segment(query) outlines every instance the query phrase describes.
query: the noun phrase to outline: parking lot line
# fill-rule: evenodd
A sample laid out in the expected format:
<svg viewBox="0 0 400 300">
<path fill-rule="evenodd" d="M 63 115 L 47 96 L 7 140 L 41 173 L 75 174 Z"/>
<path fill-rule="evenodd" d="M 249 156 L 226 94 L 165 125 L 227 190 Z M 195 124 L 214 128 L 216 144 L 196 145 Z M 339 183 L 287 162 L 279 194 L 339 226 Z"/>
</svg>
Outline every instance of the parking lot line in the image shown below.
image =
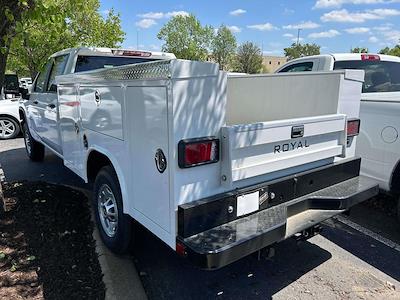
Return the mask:
<svg viewBox="0 0 400 300">
<path fill-rule="evenodd" d="M 355 223 L 344 217 L 339 215 L 340 216 L 335 216 L 334 219 L 368 236 L 393 249 L 399 252 L 400 252 L 400 245 L 368 229 L 356 223 Z"/>
</svg>

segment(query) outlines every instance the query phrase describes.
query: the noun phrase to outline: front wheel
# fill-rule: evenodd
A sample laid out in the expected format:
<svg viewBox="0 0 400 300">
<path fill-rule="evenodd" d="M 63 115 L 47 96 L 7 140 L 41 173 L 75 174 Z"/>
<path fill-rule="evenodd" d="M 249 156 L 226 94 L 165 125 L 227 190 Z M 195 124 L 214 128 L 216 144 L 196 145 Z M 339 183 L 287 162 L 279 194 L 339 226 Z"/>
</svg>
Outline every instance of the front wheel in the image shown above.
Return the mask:
<svg viewBox="0 0 400 300">
<path fill-rule="evenodd" d="M 397 217 L 399 224 L 400 222 L 400 196 L 399 194 L 397 201 Z"/>
<path fill-rule="evenodd" d="M 3 140 L 12 139 L 16 137 L 19 134 L 20 130 L 20 126 L 18 122 L 17 122 L 12 118 L 6 116 L 2 116 L 1 118 L 0 116 L 0 139 Z"/>
<path fill-rule="evenodd" d="M 119 254 L 124 254 L 128 251 L 132 237 L 132 223 L 130 217 L 123 213 L 123 207 L 121 191 L 117 176 L 114 169 L 110 166 L 104 166 L 99 172 L 94 183 L 93 204 L 97 225 L 99 229 L 100 235 L 105 245 L 113 252 Z"/>
<path fill-rule="evenodd" d="M 42 161 L 44 158 L 45 150 L 43 144 L 40 143 L 35 140 L 34 139 L 31 134 L 28 127 L 27 122 L 23 122 L 23 131 L 25 146 L 26 152 L 29 158 L 33 161 Z"/>
</svg>

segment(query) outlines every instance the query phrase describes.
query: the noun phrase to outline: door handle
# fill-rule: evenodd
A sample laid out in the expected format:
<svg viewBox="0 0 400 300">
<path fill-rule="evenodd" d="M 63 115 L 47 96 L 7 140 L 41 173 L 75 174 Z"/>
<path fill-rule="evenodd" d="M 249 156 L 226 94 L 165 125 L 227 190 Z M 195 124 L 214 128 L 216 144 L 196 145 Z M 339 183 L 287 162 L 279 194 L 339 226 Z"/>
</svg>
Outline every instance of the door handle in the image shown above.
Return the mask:
<svg viewBox="0 0 400 300">
<path fill-rule="evenodd" d="M 50 109 L 53 109 L 57 106 L 54 104 L 51 104 L 47 105 Z"/>
<path fill-rule="evenodd" d="M 38 101 L 36 99 L 34 102 L 33 100 L 33 104 L 38 104 Z"/>
</svg>

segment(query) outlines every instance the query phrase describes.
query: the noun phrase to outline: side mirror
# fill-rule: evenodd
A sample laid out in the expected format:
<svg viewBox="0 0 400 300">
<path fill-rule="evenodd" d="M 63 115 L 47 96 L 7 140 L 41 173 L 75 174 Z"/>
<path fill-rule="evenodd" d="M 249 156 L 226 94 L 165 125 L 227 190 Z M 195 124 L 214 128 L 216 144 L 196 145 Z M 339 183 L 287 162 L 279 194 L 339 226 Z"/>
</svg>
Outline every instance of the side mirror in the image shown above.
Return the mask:
<svg viewBox="0 0 400 300">
<path fill-rule="evenodd" d="M 28 89 L 24 88 L 19 88 L 19 90 L 21 94 L 22 99 L 29 100 L 30 96 Z"/>
<path fill-rule="evenodd" d="M 57 92 L 57 85 L 55 84 L 51 84 L 51 85 L 49 89 L 50 92 Z"/>
</svg>

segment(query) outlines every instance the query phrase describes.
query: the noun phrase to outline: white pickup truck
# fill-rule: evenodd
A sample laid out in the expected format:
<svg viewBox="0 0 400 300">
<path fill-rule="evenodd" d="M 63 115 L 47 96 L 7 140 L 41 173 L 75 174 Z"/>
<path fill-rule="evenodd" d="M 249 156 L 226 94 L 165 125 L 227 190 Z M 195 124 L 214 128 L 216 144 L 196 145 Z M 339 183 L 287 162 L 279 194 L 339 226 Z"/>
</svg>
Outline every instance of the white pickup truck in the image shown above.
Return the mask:
<svg viewBox="0 0 400 300">
<path fill-rule="evenodd" d="M 300 58 L 289 62 L 276 71 L 278 73 L 311 71 L 315 72 L 348 69 L 357 69 L 365 71 L 365 80 L 362 91 L 360 111 L 360 117 L 362 125 L 360 135 L 357 142 L 356 155 L 362 157 L 361 174 L 375 179 L 379 183 L 381 190 L 389 192 L 398 198 L 398 217 L 400 221 L 400 100 L 400 57 L 377 54 L 354 54 L 346 53 L 342 54 L 319 55 Z"/>
<path fill-rule="evenodd" d="M 120 50 L 71 49 L 52 56 L 47 67 L 35 81 L 33 91 L 21 109 L 27 154 L 31 159 L 42 160 L 45 146 L 62 158 L 65 165 L 87 182 L 93 184 L 93 203 L 97 222 L 103 242 L 113 251 L 119 253 L 126 251 L 131 241 L 133 220 L 141 224 L 177 252 L 202 268 L 217 269 L 263 248 L 299 233 L 305 236 L 315 233 L 319 223 L 378 193 L 378 186 L 374 181 L 359 175 L 360 159 L 354 157 L 354 140 L 359 130 L 358 112 L 364 71 L 345 70 L 321 73 L 244 76 L 230 77 L 215 64 L 174 59 L 172 55 Z M 93 56 L 106 68 L 79 73 L 81 61 L 88 66 L 100 66 L 91 62 Z M 126 65 L 107 68 L 111 60 L 123 60 Z"/>
</svg>

